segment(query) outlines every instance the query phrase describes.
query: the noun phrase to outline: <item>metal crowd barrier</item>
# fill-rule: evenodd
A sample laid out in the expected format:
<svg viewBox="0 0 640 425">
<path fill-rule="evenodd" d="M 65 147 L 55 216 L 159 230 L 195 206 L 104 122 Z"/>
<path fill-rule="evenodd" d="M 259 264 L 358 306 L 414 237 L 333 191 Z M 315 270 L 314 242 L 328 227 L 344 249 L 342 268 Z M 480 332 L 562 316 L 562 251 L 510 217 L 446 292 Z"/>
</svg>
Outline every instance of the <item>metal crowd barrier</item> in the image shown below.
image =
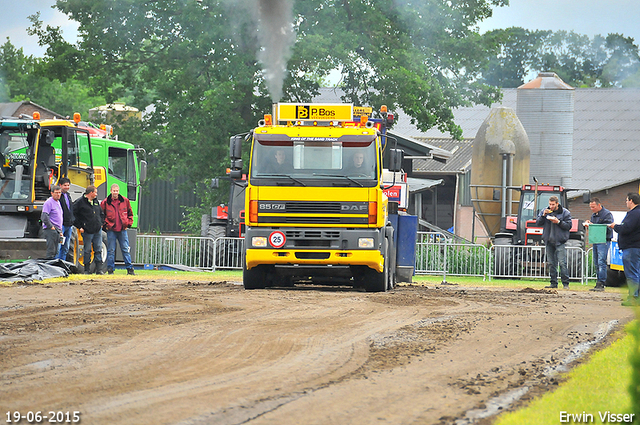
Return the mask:
<svg viewBox="0 0 640 425">
<path fill-rule="evenodd" d="M 215 239 L 206 237 L 174 236 L 138 235 L 136 241 L 136 255 L 135 262 L 147 265 L 180 265 L 204 270 L 229 269 L 242 269 L 242 255 L 244 239 L 238 238 L 219 238 Z"/>
<path fill-rule="evenodd" d="M 455 243 L 440 233 L 419 232 L 416 248 L 416 257 L 415 274 L 442 274 L 446 282 L 446 275 L 467 276 L 481 276 L 486 279 L 486 274 L 489 255 L 486 247 L 478 244 L 471 244 Z"/>
<path fill-rule="evenodd" d="M 490 276 L 500 278 L 549 278 L 549 273 L 547 265 L 546 250 L 544 246 L 527 246 L 495 245 L 490 248 L 491 254 L 491 261 L 489 262 L 491 269 Z M 579 247 L 566 246 L 567 266 L 570 280 L 578 280 L 582 283 L 585 283 L 586 267 L 585 252 Z M 558 271 L 558 280 L 560 280 L 560 275 Z"/>
<path fill-rule="evenodd" d="M 495 245 L 488 248 L 484 245 L 474 244 L 455 243 L 443 234 L 435 232 L 418 232 L 416 251 L 415 273 L 442 275 L 445 282 L 447 275 L 460 276 L 476 276 L 486 278 L 532 278 L 549 279 L 544 246 L 507 246 Z M 214 271 L 218 269 L 242 269 L 242 255 L 244 247 L 244 239 L 223 237 L 215 239 L 205 237 L 137 235 L 135 263 L 158 265 L 179 265 L 206 270 Z M 592 248 L 585 253 L 581 248 L 567 246 L 567 262 L 570 278 L 585 283 L 596 278 L 595 266 L 592 260 Z"/>
<path fill-rule="evenodd" d="M 415 270 L 416 274 L 433 274 L 442 275 L 445 282 L 447 275 L 466 276 L 481 276 L 485 278 L 518 278 L 549 279 L 549 273 L 546 261 L 546 251 L 544 246 L 493 246 L 489 248 L 479 244 L 471 244 L 455 243 L 441 234 L 419 232 L 416 250 L 416 261 Z M 592 261 L 592 249 L 585 252 L 579 247 L 567 246 L 567 263 L 570 279 L 584 284 L 595 277 L 595 268 Z"/>
</svg>

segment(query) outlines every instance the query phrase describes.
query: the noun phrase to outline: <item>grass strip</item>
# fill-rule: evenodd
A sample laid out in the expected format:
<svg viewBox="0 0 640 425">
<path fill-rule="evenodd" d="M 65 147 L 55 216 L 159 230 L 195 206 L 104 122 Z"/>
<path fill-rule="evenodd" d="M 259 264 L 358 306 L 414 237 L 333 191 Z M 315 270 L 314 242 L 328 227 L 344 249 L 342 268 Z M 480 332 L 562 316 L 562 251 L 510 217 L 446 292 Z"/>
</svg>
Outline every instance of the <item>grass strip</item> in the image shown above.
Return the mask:
<svg viewBox="0 0 640 425">
<path fill-rule="evenodd" d="M 633 337 L 627 332 L 620 332 L 617 339 L 606 349 L 593 353 L 589 360 L 573 369 L 567 375 L 567 379 L 555 391 L 547 393 L 535 399 L 525 408 L 501 415 L 493 425 L 536 425 L 566 423 L 609 423 L 610 416 L 603 422 L 601 416 L 608 412 L 617 415 L 632 412 L 632 402 L 628 389 L 631 382 L 632 368 L 629 362 L 629 357 L 634 345 Z M 582 415 L 580 420 L 576 417 L 568 417 L 567 415 Z M 622 421 L 610 421 L 613 423 Z"/>
</svg>

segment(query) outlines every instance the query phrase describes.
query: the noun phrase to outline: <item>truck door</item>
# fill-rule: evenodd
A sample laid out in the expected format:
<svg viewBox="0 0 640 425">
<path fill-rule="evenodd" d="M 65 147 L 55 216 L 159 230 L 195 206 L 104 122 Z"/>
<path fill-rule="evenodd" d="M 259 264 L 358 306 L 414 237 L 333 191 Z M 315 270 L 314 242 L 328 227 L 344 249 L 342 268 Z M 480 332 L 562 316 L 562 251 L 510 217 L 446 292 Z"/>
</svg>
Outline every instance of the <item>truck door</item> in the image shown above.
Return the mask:
<svg viewBox="0 0 640 425">
<path fill-rule="evenodd" d="M 62 127 L 61 136 L 61 145 L 60 177 L 65 176 L 70 179 L 72 188 L 70 190 L 74 199 L 82 194 L 87 186 L 94 184 L 95 180 L 90 136 L 88 131 L 73 127 Z"/>
</svg>

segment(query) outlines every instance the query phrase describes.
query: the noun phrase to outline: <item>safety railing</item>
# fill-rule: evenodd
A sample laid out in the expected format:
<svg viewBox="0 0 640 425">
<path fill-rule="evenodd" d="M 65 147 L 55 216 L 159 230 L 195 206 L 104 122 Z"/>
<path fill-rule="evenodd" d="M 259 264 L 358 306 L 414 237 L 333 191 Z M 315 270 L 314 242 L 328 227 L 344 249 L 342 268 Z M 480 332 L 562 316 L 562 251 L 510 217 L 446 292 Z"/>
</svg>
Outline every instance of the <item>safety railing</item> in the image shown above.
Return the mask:
<svg viewBox="0 0 640 425">
<path fill-rule="evenodd" d="M 213 269 L 243 269 L 242 259 L 242 255 L 244 248 L 244 238 L 221 237 L 214 240 L 213 246 L 209 245 L 208 244 L 206 253 L 212 254 L 209 258 L 213 265 Z"/>
<path fill-rule="evenodd" d="M 549 278 L 549 272 L 547 264 L 546 251 L 545 246 L 524 246 L 502 245 L 495 245 L 491 247 L 490 276 L 496 278 Z M 570 280 L 578 280 L 583 284 L 585 281 L 585 253 L 581 248 L 577 247 L 567 246 L 566 251 L 567 267 Z M 558 272 L 558 281 L 560 281 L 560 272 Z"/>
<path fill-rule="evenodd" d="M 476 276 L 486 278 L 532 278 L 549 279 L 545 246 L 524 246 L 496 245 L 489 248 L 483 245 L 455 243 L 440 232 L 419 232 L 417 236 L 415 274 L 442 275 L 445 282 L 447 276 Z M 136 262 L 141 264 L 160 265 L 181 265 L 203 270 L 230 269 L 242 269 L 242 255 L 244 248 L 244 238 L 216 238 L 175 236 L 138 235 L 136 242 Z M 592 248 L 585 252 L 580 248 L 567 246 L 567 262 L 570 279 L 584 283 L 596 278 L 595 267 L 592 260 Z"/>
<path fill-rule="evenodd" d="M 489 256 L 487 248 L 484 245 L 455 243 L 440 233 L 435 233 L 419 232 L 416 247 L 416 255 L 415 274 L 442 274 L 445 281 L 447 275 L 466 276 L 479 276 L 486 277 L 487 265 Z"/>
<path fill-rule="evenodd" d="M 593 261 L 593 248 L 589 248 L 585 253 L 585 272 L 584 277 L 585 283 L 589 283 L 589 281 L 597 280 L 597 267 Z"/>
<path fill-rule="evenodd" d="M 138 235 L 136 241 L 136 257 L 135 262 L 146 265 L 178 265 L 206 270 L 227 269 L 242 269 L 242 255 L 244 239 L 238 238 L 219 238 L 215 239 L 204 237 L 176 236 Z"/>
</svg>

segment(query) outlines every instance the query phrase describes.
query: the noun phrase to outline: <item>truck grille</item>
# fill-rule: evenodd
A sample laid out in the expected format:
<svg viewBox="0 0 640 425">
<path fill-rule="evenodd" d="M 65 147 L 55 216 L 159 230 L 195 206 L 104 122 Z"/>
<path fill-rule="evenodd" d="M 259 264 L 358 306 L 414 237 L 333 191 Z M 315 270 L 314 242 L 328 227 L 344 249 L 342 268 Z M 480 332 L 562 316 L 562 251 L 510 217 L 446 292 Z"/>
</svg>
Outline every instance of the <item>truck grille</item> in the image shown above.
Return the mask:
<svg viewBox="0 0 640 425">
<path fill-rule="evenodd" d="M 368 210 L 369 206 L 368 202 L 316 202 L 306 201 L 302 202 L 290 201 L 258 201 L 258 213 L 281 213 L 298 214 L 368 214 Z"/>
<path fill-rule="evenodd" d="M 302 224 L 368 224 L 368 216 L 362 217 L 342 217 L 338 216 L 332 217 L 297 217 L 275 216 L 258 216 L 258 223 L 281 224 L 289 223 Z"/>
<path fill-rule="evenodd" d="M 299 231 L 285 231 L 286 238 L 289 239 L 340 239 L 340 231 L 331 231 L 311 230 L 307 230 L 303 231 L 301 230 Z"/>
<path fill-rule="evenodd" d="M 341 203 L 337 202 L 328 202 L 324 203 L 312 202 L 286 202 L 286 207 L 285 211 L 288 213 L 341 213 Z"/>
<path fill-rule="evenodd" d="M 327 259 L 331 256 L 329 252 L 296 252 L 295 256 L 299 259 Z"/>
</svg>

